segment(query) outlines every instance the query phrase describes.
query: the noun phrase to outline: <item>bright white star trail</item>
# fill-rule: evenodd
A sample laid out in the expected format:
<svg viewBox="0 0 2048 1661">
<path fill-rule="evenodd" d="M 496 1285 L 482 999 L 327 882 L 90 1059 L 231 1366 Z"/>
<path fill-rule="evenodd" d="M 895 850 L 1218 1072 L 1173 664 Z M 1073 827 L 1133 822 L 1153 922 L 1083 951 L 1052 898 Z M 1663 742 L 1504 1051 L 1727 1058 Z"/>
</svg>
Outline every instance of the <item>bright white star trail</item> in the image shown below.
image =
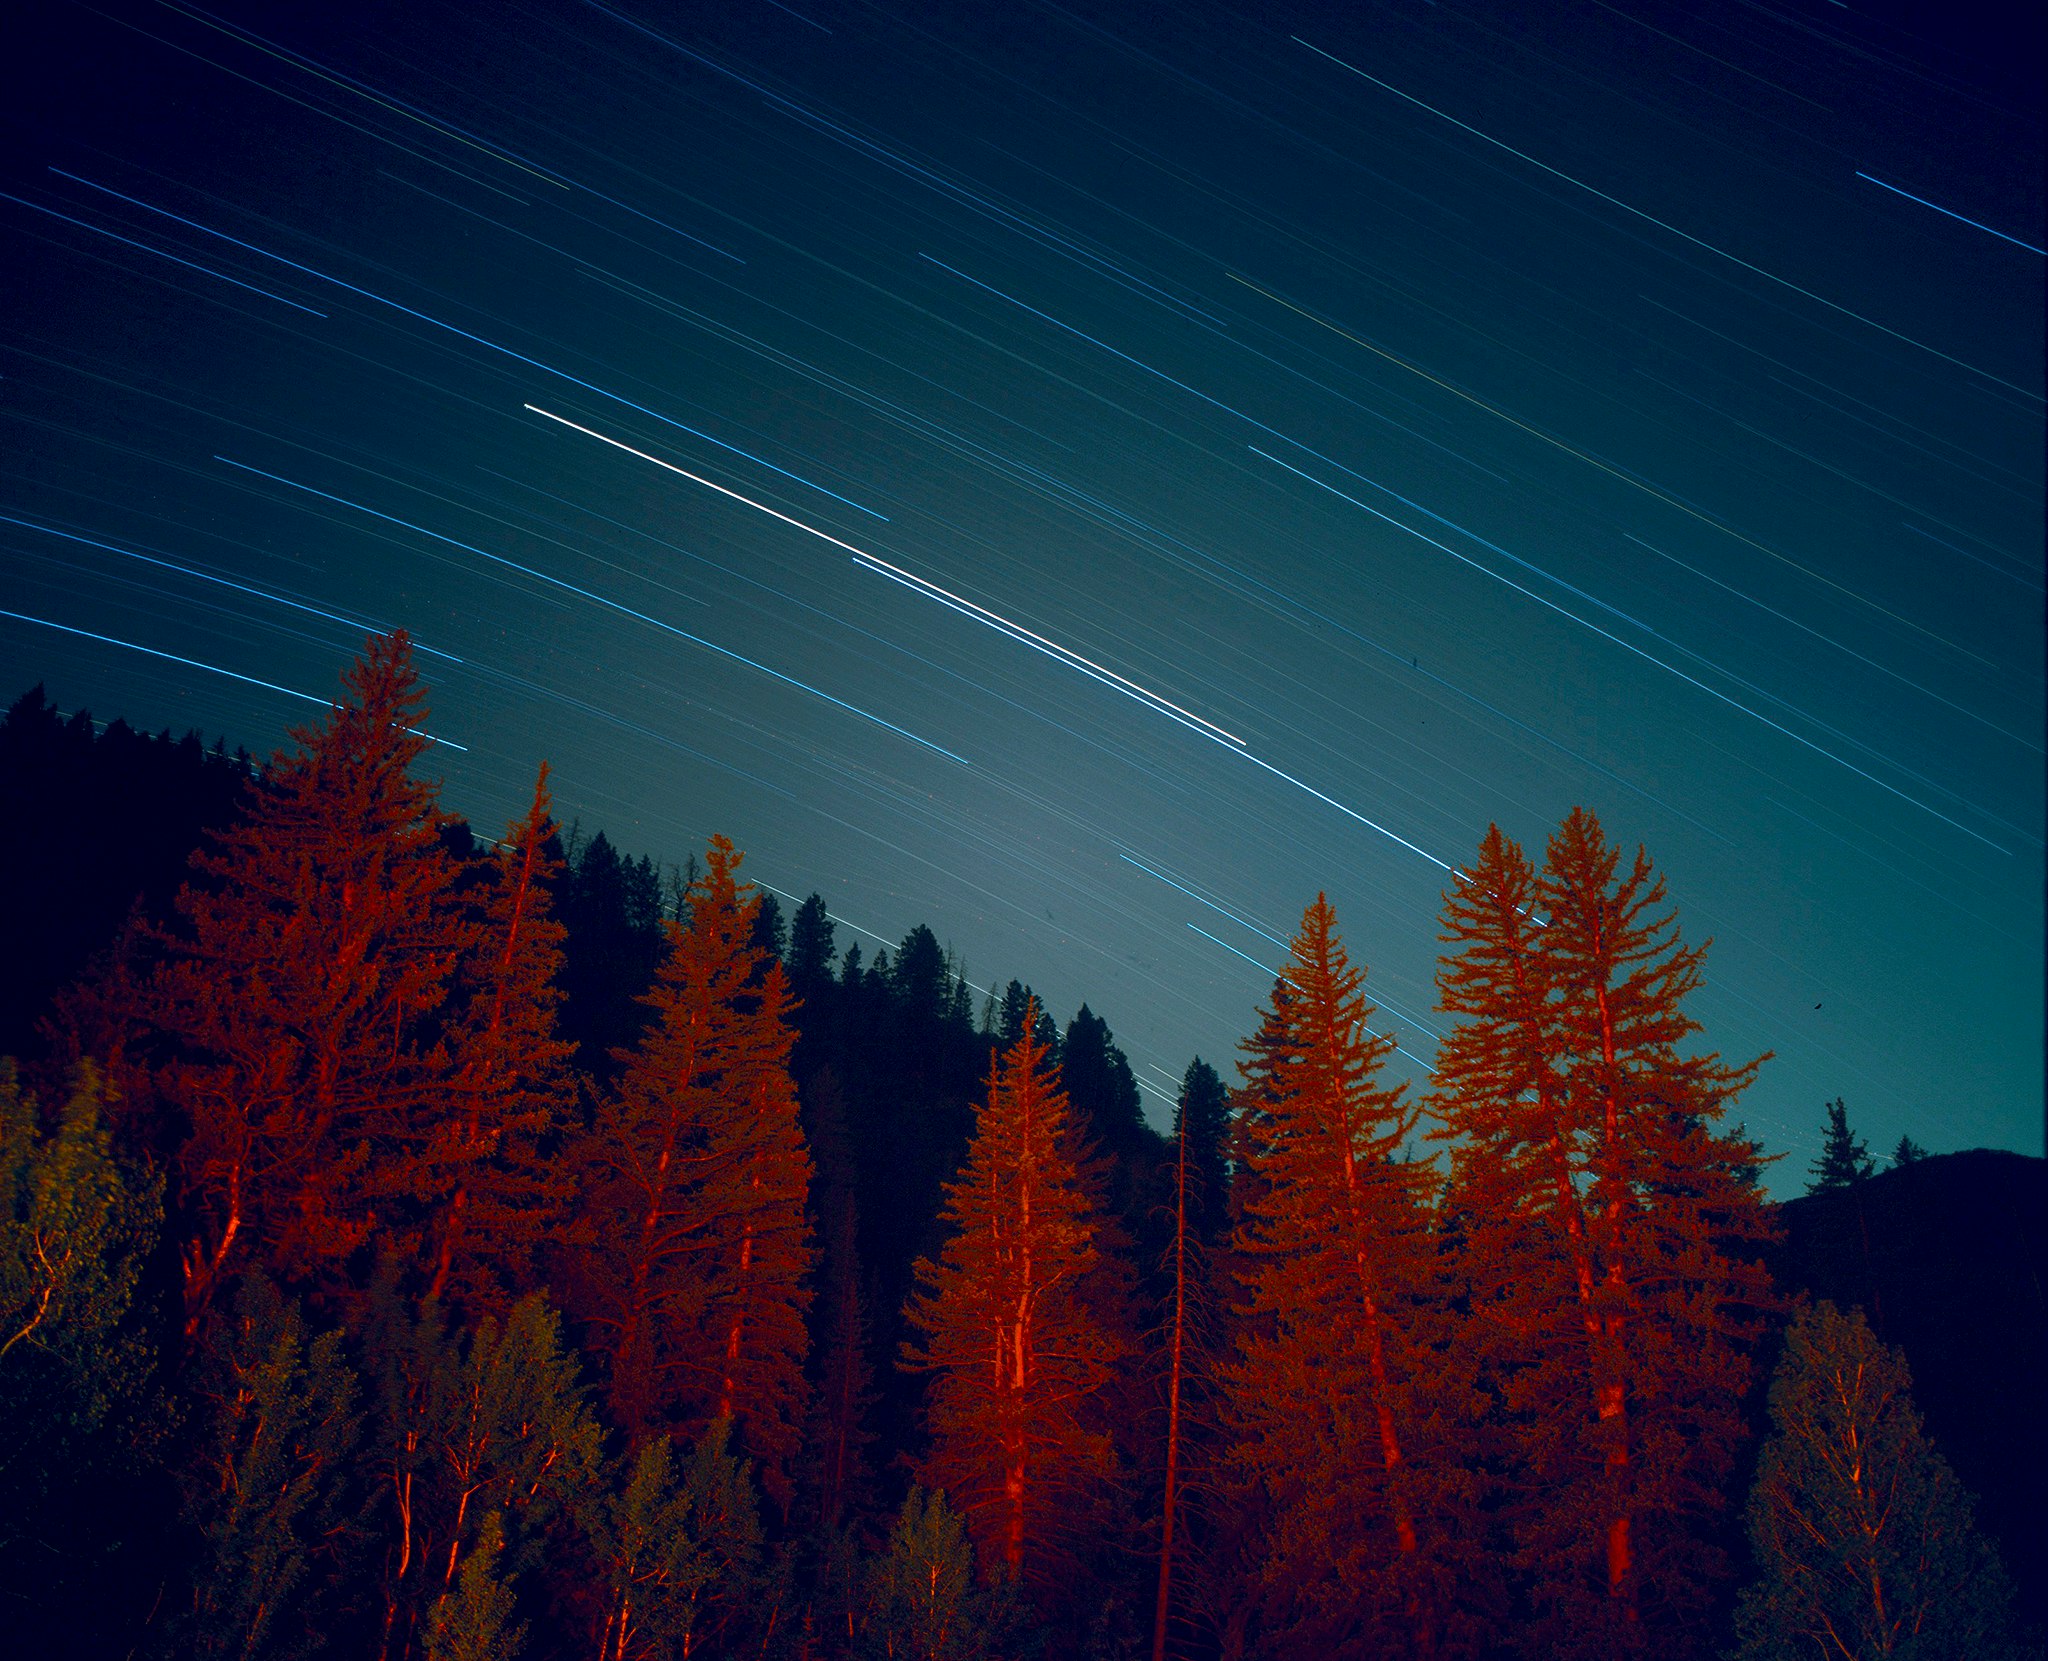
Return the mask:
<svg viewBox="0 0 2048 1661">
<path fill-rule="evenodd" d="M 1431 1083 L 1441 898 L 1493 822 L 1533 852 L 1576 803 L 1657 864 L 1687 939 L 1714 941 L 1693 1011 L 1730 1061 L 1774 1053 L 1736 1111 L 1799 1187 L 1835 1096 L 1874 1146 L 2041 1148 L 2044 858 L 2043 217 L 2039 7 L 1890 12 L 1801 0 L 1715 5 L 1437 3 L 946 6 L 869 0 L 263 6 L 31 0 L 13 25 L 0 207 L 8 302 L 0 311 L 0 692 L 267 752 L 333 690 L 367 630 L 405 626 L 420 644 L 445 805 L 493 833 L 523 807 L 544 758 L 562 819 L 673 868 L 725 833 L 786 911 L 815 891 L 868 955 L 928 924 L 984 992 L 1027 981 L 1063 1024 L 1086 1001 L 1128 1053 L 1156 1119 L 1195 1054 L 1228 1075 L 1305 906 L 1327 892 L 1410 1084 Z"/>
</svg>

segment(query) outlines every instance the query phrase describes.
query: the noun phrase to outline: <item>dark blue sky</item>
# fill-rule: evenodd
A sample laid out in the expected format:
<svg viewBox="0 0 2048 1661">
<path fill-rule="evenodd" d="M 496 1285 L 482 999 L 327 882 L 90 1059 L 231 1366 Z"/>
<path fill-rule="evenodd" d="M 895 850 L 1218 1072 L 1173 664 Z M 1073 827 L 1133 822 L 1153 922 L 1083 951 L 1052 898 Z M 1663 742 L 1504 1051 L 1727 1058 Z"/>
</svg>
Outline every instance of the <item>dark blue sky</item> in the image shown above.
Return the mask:
<svg viewBox="0 0 2048 1661">
<path fill-rule="evenodd" d="M 1228 1066 L 1306 902 L 1326 888 L 1416 1079 L 1427 1083 L 1439 894 L 1492 820 L 1534 850 L 1575 802 L 1661 866 L 1689 938 L 1715 937 L 1696 1014 L 1730 1057 L 1777 1052 L 1740 1110 L 1796 1189 L 1833 1095 L 1874 1145 L 2041 1147 L 2043 870 L 2042 223 L 2039 46 L 2005 21 L 1813 4 L 896 6 L 847 3 L 250 6 L 30 4 L 12 51 L 0 220 L 0 687 L 267 749 L 329 693 L 366 627 L 407 626 L 423 648 L 448 805 L 493 828 L 552 761 L 561 817 L 672 862 L 724 831 L 782 894 L 821 893 L 867 953 L 928 921 L 981 987 L 1028 979 L 1064 1020 L 1086 998 L 1126 1046 L 1156 1111 L 1194 1052 Z"/>
</svg>

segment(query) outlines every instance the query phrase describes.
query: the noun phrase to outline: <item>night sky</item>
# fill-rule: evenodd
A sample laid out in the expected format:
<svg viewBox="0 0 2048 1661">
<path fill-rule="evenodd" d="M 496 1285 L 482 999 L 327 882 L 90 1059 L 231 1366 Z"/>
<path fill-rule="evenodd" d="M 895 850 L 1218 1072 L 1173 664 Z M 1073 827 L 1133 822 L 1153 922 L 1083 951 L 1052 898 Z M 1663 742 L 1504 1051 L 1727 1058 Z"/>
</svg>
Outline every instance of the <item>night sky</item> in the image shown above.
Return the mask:
<svg viewBox="0 0 2048 1661">
<path fill-rule="evenodd" d="M 1730 1058 L 1777 1052 L 1739 1110 L 1797 1192 L 1834 1095 L 1873 1146 L 2041 1148 L 2043 918 L 2042 222 L 2039 45 L 2015 23 L 1796 0 L 1781 4 L 869 5 L 853 0 L 284 6 L 30 3 L 5 25 L 7 143 L 0 192 L 0 697 L 44 680 L 56 704 L 269 750 L 327 699 L 367 630 L 405 626 L 419 643 L 446 806 L 495 832 L 552 762 L 559 817 L 669 863 L 725 832 L 786 904 L 817 890 L 866 955 L 928 922 L 979 988 L 1030 981 L 1063 1023 L 1085 998 L 1127 1049 L 1157 1123 L 1192 1054 L 1230 1068 L 1306 902 L 1326 888 L 1412 1077 L 1428 1082 L 1439 896 L 1492 820 L 1534 852 L 1575 803 L 1664 871 L 1688 937 L 1715 940 L 1694 1012 Z"/>
</svg>

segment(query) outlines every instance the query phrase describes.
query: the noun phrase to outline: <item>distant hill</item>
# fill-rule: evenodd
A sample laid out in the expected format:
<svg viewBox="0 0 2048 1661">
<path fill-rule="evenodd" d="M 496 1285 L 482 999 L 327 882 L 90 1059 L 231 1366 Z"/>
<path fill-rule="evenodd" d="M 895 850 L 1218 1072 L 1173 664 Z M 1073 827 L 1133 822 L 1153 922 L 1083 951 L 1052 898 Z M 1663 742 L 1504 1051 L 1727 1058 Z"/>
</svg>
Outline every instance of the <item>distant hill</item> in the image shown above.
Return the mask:
<svg viewBox="0 0 2048 1661">
<path fill-rule="evenodd" d="M 1936 1156 L 1885 1171 L 1856 1186 L 1792 1199 L 1779 1208 L 1787 1236 L 1772 1261 L 1781 1288 L 1863 1309 L 1881 1338 L 1905 1351 L 1928 1432 L 1979 1503 L 1979 1521 L 1998 1537 L 2006 1564 L 2019 1586 L 2022 1617 L 2038 1626 L 2048 1612 L 2048 1289 L 2048 1160 L 2010 1152 L 1975 1150 Z"/>
<path fill-rule="evenodd" d="M 109 944 L 133 905 L 162 916 L 187 871 L 187 859 L 207 831 L 229 823 L 252 768 L 246 753 L 206 748 L 196 733 L 147 735 L 117 720 L 101 729 L 85 710 L 61 717 L 38 685 L 12 703 L 0 725 L 0 941 L 0 1054 L 28 1055 L 35 1047 L 32 1028 L 53 994 L 80 975 L 91 956 Z"/>
</svg>

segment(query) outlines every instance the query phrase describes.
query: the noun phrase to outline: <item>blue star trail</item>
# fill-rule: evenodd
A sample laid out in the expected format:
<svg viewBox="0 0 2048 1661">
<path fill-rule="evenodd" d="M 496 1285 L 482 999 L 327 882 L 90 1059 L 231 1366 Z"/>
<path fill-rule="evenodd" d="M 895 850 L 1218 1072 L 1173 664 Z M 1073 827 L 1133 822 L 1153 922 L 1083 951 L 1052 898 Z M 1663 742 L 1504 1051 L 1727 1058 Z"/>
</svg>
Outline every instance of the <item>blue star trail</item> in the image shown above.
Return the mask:
<svg viewBox="0 0 2048 1661">
<path fill-rule="evenodd" d="M 548 759 L 559 816 L 673 868 L 723 832 L 786 908 L 815 891 L 868 950 L 928 923 L 986 991 L 1028 981 L 1063 1023 L 1084 1000 L 1113 1026 L 1158 1122 L 1194 1054 L 1228 1070 L 1304 906 L 1325 892 L 1403 1043 L 1389 1070 L 1428 1090 L 1440 905 L 1494 822 L 1533 854 L 1575 803 L 1658 864 L 1689 940 L 1710 938 L 1702 1042 L 1735 1060 L 1773 1051 L 1740 1114 L 1802 1173 L 1836 1095 L 1873 1145 L 2040 1147 L 2043 1070 L 2044 724 L 2042 19 L 2010 6 L 1926 14 L 1917 36 L 1853 7 L 1422 5 L 887 7 L 842 1 L 290 8 L 244 0 L 30 0 L 0 179 L 0 696 L 43 682 L 56 706 L 268 751 L 332 691 L 366 630 L 405 626 L 422 646 L 445 803 L 480 827 L 506 823 Z"/>
</svg>

